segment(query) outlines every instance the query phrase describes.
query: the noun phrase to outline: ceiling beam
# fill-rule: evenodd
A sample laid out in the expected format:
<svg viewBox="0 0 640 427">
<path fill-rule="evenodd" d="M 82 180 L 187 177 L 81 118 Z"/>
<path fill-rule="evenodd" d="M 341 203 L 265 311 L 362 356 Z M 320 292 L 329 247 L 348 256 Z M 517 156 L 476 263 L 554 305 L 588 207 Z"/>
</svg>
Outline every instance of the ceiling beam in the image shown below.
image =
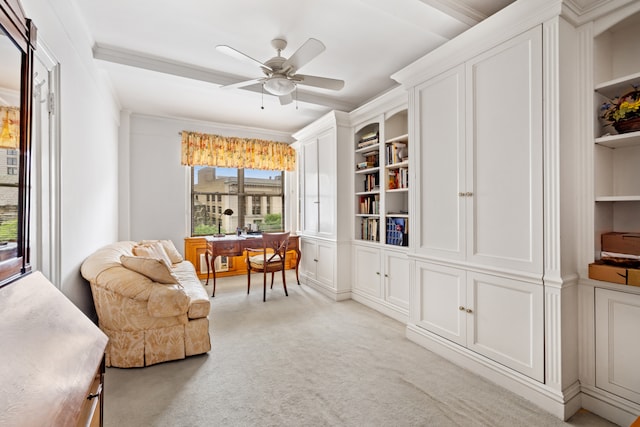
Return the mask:
<svg viewBox="0 0 640 427">
<path fill-rule="evenodd" d="M 93 55 L 95 59 L 172 75 L 211 83 L 222 86 L 242 82 L 247 78 L 202 67 L 153 56 L 116 47 L 95 44 L 93 48 Z M 323 106 L 342 111 L 351 111 L 357 106 L 352 103 L 342 101 L 326 96 L 308 92 L 301 90 L 297 90 L 297 101 Z M 260 84 L 237 89 L 261 93 L 262 89 Z M 266 91 L 265 95 L 273 96 Z"/>
</svg>

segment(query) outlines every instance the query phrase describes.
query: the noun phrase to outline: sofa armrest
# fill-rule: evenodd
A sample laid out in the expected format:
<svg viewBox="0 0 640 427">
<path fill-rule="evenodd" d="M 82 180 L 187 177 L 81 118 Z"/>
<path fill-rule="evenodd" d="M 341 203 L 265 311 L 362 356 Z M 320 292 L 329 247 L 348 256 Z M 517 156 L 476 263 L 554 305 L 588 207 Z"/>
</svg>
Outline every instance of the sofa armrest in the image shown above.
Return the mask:
<svg viewBox="0 0 640 427">
<path fill-rule="evenodd" d="M 180 285 L 174 285 L 154 284 L 149 295 L 147 306 L 149 315 L 153 317 L 167 317 L 183 315 L 187 313 L 190 303 L 190 297 L 184 291 Z"/>
</svg>

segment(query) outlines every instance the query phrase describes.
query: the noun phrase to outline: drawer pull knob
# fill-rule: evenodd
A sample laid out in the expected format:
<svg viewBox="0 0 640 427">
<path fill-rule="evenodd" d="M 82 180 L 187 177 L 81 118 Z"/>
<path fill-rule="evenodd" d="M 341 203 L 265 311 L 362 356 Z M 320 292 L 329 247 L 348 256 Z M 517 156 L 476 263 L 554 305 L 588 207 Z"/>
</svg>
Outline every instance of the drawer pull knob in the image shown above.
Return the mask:
<svg viewBox="0 0 640 427">
<path fill-rule="evenodd" d="M 100 396 L 102 392 L 102 384 L 99 384 L 99 385 L 95 393 L 91 393 L 87 396 L 87 400 L 91 400 Z"/>
<path fill-rule="evenodd" d="M 461 306 L 459 306 L 459 310 L 462 311 L 466 310 L 465 309 L 465 307 Z"/>
<path fill-rule="evenodd" d="M 473 312 L 472 309 L 466 309 L 467 314 L 468 313 L 472 313 Z"/>
</svg>

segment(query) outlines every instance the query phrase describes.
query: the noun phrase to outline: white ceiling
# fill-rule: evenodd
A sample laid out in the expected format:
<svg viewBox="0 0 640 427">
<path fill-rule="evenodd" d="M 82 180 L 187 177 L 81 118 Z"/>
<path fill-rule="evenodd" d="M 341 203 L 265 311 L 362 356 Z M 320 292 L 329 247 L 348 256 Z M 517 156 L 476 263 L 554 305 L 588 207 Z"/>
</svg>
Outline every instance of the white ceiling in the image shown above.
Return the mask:
<svg viewBox="0 0 640 427">
<path fill-rule="evenodd" d="M 185 0 L 169 2 L 154 0 L 75 0 L 94 40 L 94 56 L 110 80 L 124 109 L 137 113 L 233 124 L 289 132 L 296 131 L 333 108 L 348 111 L 396 85 L 390 75 L 509 4 L 514 0 L 219 0 Z M 299 86 L 297 103 L 281 106 L 277 97 L 261 93 L 259 86 L 240 89 L 219 89 L 220 85 L 233 83 L 263 76 L 257 66 L 236 60 L 215 50 L 215 45 L 228 45 L 262 62 L 276 55 L 270 43 L 273 38 L 283 38 L 289 43 L 281 56 L 288 57 L 309 38 L 317 38 L 325 44 L 326 50 L 301 69 L 300 73 L 345 80 L 345 87 L 338 91 Z"/>
</svg>

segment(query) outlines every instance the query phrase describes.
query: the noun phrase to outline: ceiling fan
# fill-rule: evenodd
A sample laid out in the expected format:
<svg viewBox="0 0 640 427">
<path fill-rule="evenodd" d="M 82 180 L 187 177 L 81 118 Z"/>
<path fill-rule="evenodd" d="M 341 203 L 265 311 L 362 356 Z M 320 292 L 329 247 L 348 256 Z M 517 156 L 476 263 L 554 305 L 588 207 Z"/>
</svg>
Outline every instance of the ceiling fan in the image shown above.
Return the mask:
<svg viewBox="0 0 640 427">
<path fill-rule="evenodd" d="M 287 42 L 282 39 L 273 39 L 270 44 L 276 49 L 277 55 L 263 63 L 235 49 L 225 45 L 215 46 L 218 51 L 237 59 L 259 66 L 266 77 L 262 77 L 224 86 L 224 88 L 235 88 L 244 87 L 261 82 L 265 90 L 274 95 L 278 96 L 283 106 L 292 102 L 291 94 L 298 84 L 333 90 L 341 90 L 344 86 L 344 81 L 335 79 L 301 74 L 297 74 L 297 71 L 325 50 L 324 44 L 316 39 L 310 38 L 287 59 L 281 56 L 281 51 L 286 48 Z"/>
</svg>

